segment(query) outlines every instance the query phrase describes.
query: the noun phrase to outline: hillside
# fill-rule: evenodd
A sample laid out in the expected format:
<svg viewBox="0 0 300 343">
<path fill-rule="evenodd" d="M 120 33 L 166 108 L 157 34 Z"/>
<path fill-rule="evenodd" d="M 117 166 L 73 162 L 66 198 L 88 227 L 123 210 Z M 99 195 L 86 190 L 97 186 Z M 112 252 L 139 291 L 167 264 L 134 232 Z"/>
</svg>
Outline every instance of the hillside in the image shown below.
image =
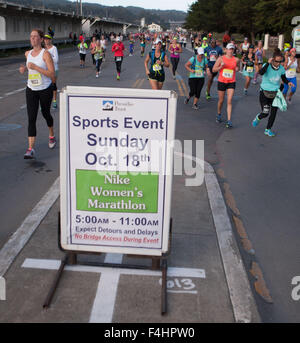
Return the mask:
<svg viewBox="0 0 300 343">
<path fill-rule="evenodd" d="M 183 11 L 169 10 L 164 10 L 152 9 L 150 10 L 138 7 L 131 6 L 127 7 L 117 6 L 113 6 L 113 7 L 90 3 L 83 3 L 83 15 L 86 16 L 90 15 L 95 16 L 112 18 L 127 22 L 139 24 L 140 23 L 140 19 L 144 17 L 147 25 L 154 22 L 164 27 L 164 29 L 169 28 L 168 21 L 184 21 L 187 14 Z M 41 7 L 45 6 L 45 8 L 65 12 L 76 12 L 76 1 L 72 2 L 67 0 L 13 0 L 12 3 L 16 3 L 31 7 Z"/>
</svg>

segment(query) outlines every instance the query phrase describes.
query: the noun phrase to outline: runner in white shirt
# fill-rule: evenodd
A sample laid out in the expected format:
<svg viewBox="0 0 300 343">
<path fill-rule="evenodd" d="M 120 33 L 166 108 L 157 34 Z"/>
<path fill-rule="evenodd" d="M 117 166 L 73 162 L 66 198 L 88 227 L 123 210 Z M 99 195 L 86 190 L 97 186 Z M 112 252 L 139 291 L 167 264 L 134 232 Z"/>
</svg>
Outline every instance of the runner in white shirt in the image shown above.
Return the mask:
<svg viewBox="0 0 300 343">
<path fill-rule="evenodd" d="M 105 60 L 105 55 L 107 42 L 104 35 L 101 36 L 100 44 L 103 50 L 103 63 Z"/>
<path fill-rule="evenodd" d="M 288 100 L 289 105 L 291 103 L 292 97 L 295 93 L 297 88 L 297 77 L 296 73 L 298 72 L 299 74 L 300 70 L 300 65 L 298 65 L 298 62 L 296 56 L 296 50 L 297 49 L 293 48 L 290 51 L 290 56 L 286 60 L 284 64 L 284 68 L 286 69 L 286 74 L 285 74 L 288 81 L 293 83 L 294 86 L 291 89 L 287 100 Z M 288 85 L 284 84 L 284 87 L 283 94 L 286 98 L 287 92 L 288 94 L 289 87 Z"/>
<path fill-rule="evenodd" d="M 53 99 L 52 104 L 54 109 L 58 108 L 57 107 L 57 83 L 56 85 L 58 74 L 58 69 L 59 71 L 58 64 L 59 60 L 57 48 L 52 43 L 52 36 L 48 35 L 50 34 L 45 34 L 44 37 L 45 48 L 47 49 L 51 56 L 52 57 L 55 69 L 55 79 L 54 79 L 52 84 L 53 86 Z"/>
</svg>

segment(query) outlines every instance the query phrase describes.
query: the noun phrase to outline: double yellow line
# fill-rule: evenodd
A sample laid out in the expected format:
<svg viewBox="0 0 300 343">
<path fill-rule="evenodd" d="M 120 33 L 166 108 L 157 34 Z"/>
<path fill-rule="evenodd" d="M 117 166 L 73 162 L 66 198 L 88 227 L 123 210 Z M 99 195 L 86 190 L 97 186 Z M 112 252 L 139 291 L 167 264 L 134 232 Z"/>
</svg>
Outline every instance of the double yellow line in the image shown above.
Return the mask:
<svg viewBox="0 0 300 343">
<path fill-rule="evenodd" d="M 137 79 L 133 85 L 132 84 L 132 88 L 141 88 L 145 80 L 146 79 Z"/>
</svg>

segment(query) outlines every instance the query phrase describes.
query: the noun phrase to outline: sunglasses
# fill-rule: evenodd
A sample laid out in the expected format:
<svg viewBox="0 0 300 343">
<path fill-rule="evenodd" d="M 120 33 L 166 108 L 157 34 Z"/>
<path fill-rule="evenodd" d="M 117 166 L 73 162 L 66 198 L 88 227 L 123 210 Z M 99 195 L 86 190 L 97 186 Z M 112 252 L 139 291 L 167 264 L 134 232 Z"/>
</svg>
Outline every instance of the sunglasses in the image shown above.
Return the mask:
<svg viewBox="0 0 300 343">
<path fill-rule="evenodd" d="M 282 60 L 277 61 L 279 60 L 277 60 L 272 61 L 275 63 L 282 63 L 284 61 Z"/>
</svg>

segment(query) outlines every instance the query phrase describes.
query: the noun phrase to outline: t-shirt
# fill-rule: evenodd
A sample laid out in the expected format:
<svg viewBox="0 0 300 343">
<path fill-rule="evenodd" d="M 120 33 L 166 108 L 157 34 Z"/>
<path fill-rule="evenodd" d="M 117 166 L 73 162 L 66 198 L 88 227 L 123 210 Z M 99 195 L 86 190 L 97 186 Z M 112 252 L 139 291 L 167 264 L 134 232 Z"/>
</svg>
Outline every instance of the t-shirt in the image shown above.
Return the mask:
<svg viewBox="0 0 300 343">
<path fill-rule="evenodd" d="M 286 77 L 289 78 L 295 78 L 296 76 L 296 72 L 298 65 L 297 58 L 288 68 L 286 71 Z M 288 60 L 288 66 L 291 62 L 291 60 L 289 57 Z"/>
<path fill-rule="evenodd" d="M 88 46 L 86 43 L 79 43 L 78 46 L 80 54 L 87 54 Z"/>
<path fill-rule="evenodd" d="M 189 61 L 193 65 L 189 68 L 194 69 L 197 71 L 194 73 L 190 73 L 189 78 L 204 78 L 205 76 L 204 71 L 205 73 L 205 66 L 206 66 L 208 62 L 206 57 L 203 58 L 201 62 L 198 61 L 197 56 L 195 56 L 191 58 L 190 57 Z M 195 68 L 193 66 L 194 64 Z"/>
<path fill-rule="evenodd" d="M 263 74 L 262 79 L 261 88 L 262 90 L 271 91 L 276 91 L 280 88 L 281 80 L 281 76 L 285 74 L 286 71 L 282 65 L 280 65 L 278 70 L 273 69 L 271 65 L 269 65 L 266 72 Z"/>
<path fill-rule="evenodd" d="M 223 55 L 223 51 L 221 47 L 217 46 L 213 48 L 214 47 L 208 46 L 209 47 L 205 48 L 204 52 L 207 54 L 208 64 L 209 67 L 213 67 L 218 57 Z"/>
</svg>

